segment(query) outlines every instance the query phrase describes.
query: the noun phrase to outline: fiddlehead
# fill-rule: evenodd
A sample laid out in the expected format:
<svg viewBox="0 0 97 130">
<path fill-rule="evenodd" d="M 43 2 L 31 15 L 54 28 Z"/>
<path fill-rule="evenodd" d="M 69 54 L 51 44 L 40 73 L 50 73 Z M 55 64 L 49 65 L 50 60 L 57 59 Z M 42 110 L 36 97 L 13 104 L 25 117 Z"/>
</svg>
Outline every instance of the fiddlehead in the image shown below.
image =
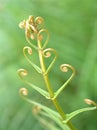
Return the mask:
<svg viewBox="0 0 97 130">
<path fill-rule="evenodd" d="M 23 53 L 28 62 L 29 62 L 38 73 L 41 73 L 41 69 L 29 59 L 26 53 L 26 49 L 29 55 L 32 55 L 32 49 L 29 47 L 27 46 L 23 48 Z"/>
<path fill-rule="evenodd" d="M 72 71 L 72 76 L 71 74 L 72 78 L 75 74 L 75 70 L 74 67 L 68 64 L 63 64 L 60 66 L 60 70 L 63 72 L 68 72 L 68 69 L 71 69 Z"/>
<path fill-rule="evenodd" d="M 19 69 L 17 72 L 19 76 L 23 81 L 24 79 L 24 77 L 28 75 L 28 71 L 25 69 Z"/>
<path fill-rule="evenodd" d="M 70 66 L 72 65 L 67 64 L 63 64 L 60 66 L 60 70 L 63 72 L 67 73 L 69 68 L 70 69 L 72 70 L 72 73 L 69 79 L 56 91 L 54 96 L 53 99 L 55 99 L 63 90 L 72 79 L 73 78 L 75 74 L 75 70 L 74 67 Z"/>
<path fill-rule="evenodd" d="M 56 50 L 55 50 L 51 48 L 46 48 L 48 49 L 43 50 L 43 55 L 46 59 L 47 58 L 51 57 L 52 53 L 54 53 L 54 57 L 49 66 L 48 66 L 46 71 L 44 75 L 48 73 L 49 73 L 49 72 L 51 69 L 56 60 L 57 56 L 58 56 Z"/>
<path fill-rule="evenodd" d="M 28 75 L 28 71 L 24 69 L 19 69 L 18 72 L 19 77 L 28 85 L 38 92 L 43 96 L 48 99 L 49 99 L 49 93 L 48 92 L 44 90 L 39 87 L 38 87 L 35 85 L 31 83 L 25 79 L 23 78 Z M 20 90 L 21 90 L 21 89 L 20 88 Z M 24 90 L 24 89 L 23 88 L 23 90 Z"/>
<path fill-rule="evenodd" d="M 29 47 L 28 46 L 24 47 L 23 51 L 24 55 L 28 61 L 39 73 L 43 74 L 43 76 L 48 92 L 25 80 L 24 77 L 25 76 L 28 74 L 27 70 L 23 69 L 19 69 L 18 73 L 22 80 L 23 80 L 30 86 L 48 99 L 51 99 L 58 112 L 58 113 L 42 105 L 27 98 L 25 99 L 30 103 L 31 103 L 36 106 L 38 106 L 42 108 L 42 112 L 41 114 L 46 116 L 52 119 L 64 130 L 75 130 L 75 129 L 69 121 L 71 118 L 80 113 L 86 111 L 91 110 L 95 110 L 93 109 L 97 108 L 97 104 L 93 101 L 89 99 L 85 99 L 85 101 L 87 104 L 91 104 L 95 106 L 96 107 L 90 108 L 86 108 L 80 109 L 69 114 L 65 114 L 58 102 L 56 98 L 63 90 L 72 79 L 73 78 L 75 74 L 75 70 L 71 65 L 67 64 L 62 64 L 60 67 L 61 71 L 64 72 L 68 72 L 68 70 L 72 70 L 72 73 L 68 80 L 54 93 L 53 89 L 50 83 L 48 74 L 50 71 L 57 57 L 57 54 L 55 50 L 51 48 L 44 49 L 47 45 L 49 40 L 49 31 L 43 28 L 42 27 L 44 23 L 44 22 L 43 18 L 39 17 L 34 18 L 33 16 L 28 16 L 30 17 L 26 20 L 25 20 L 19 24 L 20 27 L 25 29 L 25 33 L 26 39 L 31 46 L 38 51 L 41 69 L 35 64 L 30 60 L 26 53 L 26 50 L 29 55 L 33 54 L 32 53 L 32 49 Z M 54 52 L 54 56 L 51 62 L 47 68 L 45 65 L 44 58 L 49 58 Z M 24 97 L 28 95 L 28 93 L 27 89 L 23 88 L 21 89 L 20 90 L 20 95 Z M 37 44 L 32 43 L 32 39 L 33 40 L 35 39 L 37 40 Z"/>
<path fill-rule="evenodd" d="M 36 17 L 36 18 L 35 20 L 33 16 L 28 16 L 30 17 L 26 20 L 22 20 L 24 21 L 20 22 L 19 26 L 20 28 L 24 28 L 25 30 L 25 36 L 27 41 L 34 49 L 38 49 L 37 45 L 34 45 L 31 40 L 34 40 L 36 38 L 37 34 L 42 27 L 41 28 L 40 25 L 42 26 L 43 24 L 43 18 L 41 17 Z"/>
<path fill-rule="evenodd" d="M 28 90 L 25 88 L 20 88 L 19 92 L 21 96 L 27 96 L 28 94 Z"/>
<path fill-rule="evenodd" d="M 43 27 L 44 23 L 44 19 L 43 18 L 38 16 L 38 17 L 35 18 L 35 22 L 37 27 L 38 25 L 38 30 L 39 30 Z"/>
<path fill-rule="evenodd" d="M 42 29 L 38 32 L 37 37 L 37 42 L 41 44 L 43 39 L 44 38 L 42 34 L 43 33 L 45 33 L 47 35 L 46 38 L 45 43 L 44 41 L 43 45 L 41 45 L 41 46 L 42 51 L 46 46 L 48 44 L 49 38 L 49 34 L 48 30 L 44 29 Z M 39 49 L 40 49 L 40 48 L 39 47 Z"/>
</svg>

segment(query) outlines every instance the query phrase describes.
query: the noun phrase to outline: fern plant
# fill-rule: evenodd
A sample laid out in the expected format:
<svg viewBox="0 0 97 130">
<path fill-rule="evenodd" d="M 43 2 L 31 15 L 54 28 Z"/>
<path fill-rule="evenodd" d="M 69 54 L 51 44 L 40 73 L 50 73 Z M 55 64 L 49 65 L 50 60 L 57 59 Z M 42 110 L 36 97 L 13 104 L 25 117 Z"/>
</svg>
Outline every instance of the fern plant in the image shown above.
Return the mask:
<svg viewBox="0 0 97 130">
<path fill-rule="evenodd" d="M 46 48 L 47 45 L 49 40 L 49 34 L 48 30 L 44 29 L 43 26 L 44 21 L 42 17 L 38 17 L 34 18 L 33 16 L 28 16 L 30 17 L 26 20 L 22 20 L 24 21 L 20 22 L 19 27 L 25 29 L 25 35 L 26 39 L 30 46 L 25 46 L 23 49 L 23 53 L 25 57 L 27 60 L 36 71 L 36 73 L 40 73 L 43 77 L 45 84 L 46 90 L 44 90 L 40 87 L 33 84 L 25 78 L 24 77 L 28 75 L 28 71 L 24 69 L 20 69 L 18 70 L 18 74 L 23 81 L 28 85 L 30 86 L 39 93 L 43 96 L 48 100 L 51 100 L 56 109 L 56 111 L 51 109 L 44 105 L 32 100 L 27 97 L 28 93 L 28 90 L 25 88 L 21 88 L 20 91 L 20 95 L 21 95 L 23 99 L 32 104 L 35 106 L 33 112 L 34 110 L 35 115 L 40 122 L 47 128 L 51 130 L 76 130 L 76 129 L 70 121 L 71 119 L 80 113 L 84 112 L 85 111 L 93 110 L 97 109 L 97 104 L 93 101 L 89 99 L 85 99 L 85 101 L 87 104 L 94 105 L 93 107 L 88 107 L 77 110 L 72 112 L 68 114 L 64 113 L 64 112 L 57 99 L 57 98 L 59 95 L 65 88 L 68 84 L 73 78 L 75 74 L 75 70 L 74 67 L 68 64 L 63 64 L 60 66 L 60 70 L 65 73 L 67 73 L 69 69 L 73 72 L 72 73 L 68 80 L 61 86 L 60 85 L 59 89 L 54 92 L 53 88 L 49 79 L 49 74 L 57 58 L 57 51 L 52 48 Z M 37 65 L 30 60 L 27 54 L 32 55 L 32 48 L 36 50 L 38 53 L 39 57 L 39 61 L 40 65 Z M 45 58 L 48 58 L 52 56 L 52 53 L 54 56 L 51 62 L 48 67 L 45 64 Z M 43 117 L 49 118 L 55 122 L 55 124 L 52 124 L 44 119 Z M 32 40 L 36 40 L 37 44 L 33 44 Z M 42 34 L 45 33 L 45 36 Z"/>
</svg>

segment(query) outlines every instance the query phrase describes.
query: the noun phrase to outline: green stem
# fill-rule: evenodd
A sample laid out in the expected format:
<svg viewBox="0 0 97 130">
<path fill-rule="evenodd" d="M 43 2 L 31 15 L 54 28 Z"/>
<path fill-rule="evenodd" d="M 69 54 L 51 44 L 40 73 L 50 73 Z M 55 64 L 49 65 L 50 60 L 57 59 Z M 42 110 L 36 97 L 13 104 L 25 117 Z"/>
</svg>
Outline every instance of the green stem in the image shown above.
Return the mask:
<svg viewBox="0 0 97 130">
<path fill-rule="evenodd" d="M 47 89 L 49 93 L 51 100 L 54 96 L 54 93 L 49 80 L 48 75 L 46 72 L 46 68 L 44 62 L 44 60 L 42 52 L 43 50 L 42 51 L 42 46 L 40 40 L 38 40 L 38 50 L 40 63 L 43 76 Z M 64 112 L 60 106 L 56 98 L 52 100 L 53 103 L 59 113 L 62 118 L 62 120 L 65 120 L 66 118 L 66 116 Z M 75 130 L 75 129 L 71 123 L 69 122 L 66 124 L 72 129 L 70 130 Z"/>
</svg>

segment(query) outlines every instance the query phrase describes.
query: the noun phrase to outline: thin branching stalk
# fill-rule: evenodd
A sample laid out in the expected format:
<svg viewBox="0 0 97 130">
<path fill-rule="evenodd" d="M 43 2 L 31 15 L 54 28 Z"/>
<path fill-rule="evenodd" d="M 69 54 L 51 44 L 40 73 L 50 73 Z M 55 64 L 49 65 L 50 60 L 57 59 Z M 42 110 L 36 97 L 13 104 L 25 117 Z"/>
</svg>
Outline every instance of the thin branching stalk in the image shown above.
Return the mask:
<svg viewBox="0 0 97 130">
<path fill-rule="evenodd" d="M 55 92 L 54 91 L 49 79 L 49 74 L 51 69 L 55 62 L 57 58 L 57 51 L 52 48 L 44 48 L 47 46 L 49 39 L 49 34 L 48 30 L 47 30 L 42 27 L 43 23 L 43 18 L 39 17 L 34 18 L 33 16 L 28 16 L 30 17 L 26 20 L 25 20 L 19 24 L 20 28 L 24 28 L 25 30 L 25 35 L 26 39 L 31 47 L 27 46 L 23 48 L 23 53 L 25 57 L 27 60 L 38 73 L 42 74 L 43 78 L 45 83 L 46 91 L 39 87 L 31 83 L 24 78 L 28 75 L 28 71 L 25 69 L 20 69 L 18 70 L 18 74 L 23 81 L 28 85 L 30 86 L 39 93 L 47 99 L 51 100 L 55 107 L 57 111 L 55 111 L 30 99 L 26 97 L 28 94 L 28 90 L 24 88 L 21 88 L 20 90 L 20 94 L 23 98 L 23 99 L 32 104 L 36 107 L 34 108 L 40 108 L 36 110 L 38 112 L 35 112 L 43 115 L 51 119 L 56 122 L 56 123 L 60 128 L 62 130 L 76 130 L 76 129 L 72 124 L 70 121 L 73 117 L 85 111 L 93 110 L 97 109 L 97 103 L 89 99 L 85 99 L 85 102 L 90 105 L 94 105 L 96 107 L 90 107 L 79 109 L 75 111 L 68 114 L 65 114 L 57 99 L 58 95 L 63 91 L 68 84 L 73 78 L 75 74 L 75 70 L 74 67 L 68 64 L 63 64 L 60 66 L 60 70 L 65 73 L 69 71 L 67 70 L 71 70 L 72 72 L 72 73 L 68 80 Z M 29 58 L 27 54 L 32 55 L 32 48 L 33 48 L 37 51 L 38 51 L 40 65 L 37 65 L 32 62 Z M 54 55 L 54 56 L 51 62 L 48 67 L 45 64 L 45 58 L 49 58 L 51 55 L 52 52 Z M 35 39 L 37 39 L 37 44 L 34 45 L 31 41 Z M 46 35 L 45 41 L 43 41 L 44 37 L 42 33 L 45 33 Z M 56 130 L 60 130 L 56 126 L 52 127 Z M 41 120 L 43 119 L 38 115 L 37 116 L 39 120 Z M 48 127 L 49 125 L 51 129 L 51 126 L 48 122 Z"/>
</svg>

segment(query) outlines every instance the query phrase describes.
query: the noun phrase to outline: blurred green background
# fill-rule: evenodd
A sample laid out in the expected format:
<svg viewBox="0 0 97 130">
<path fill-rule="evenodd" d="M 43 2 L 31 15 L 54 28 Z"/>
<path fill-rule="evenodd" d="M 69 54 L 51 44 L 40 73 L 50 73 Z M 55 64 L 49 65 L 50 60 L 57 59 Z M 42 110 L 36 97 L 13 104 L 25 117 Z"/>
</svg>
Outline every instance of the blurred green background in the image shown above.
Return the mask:
<svg viewBox="0 0 97 130">
<path fill-rule="evenodd" d="M 95 0 L 34 0 L 0 0 L 0 130 L 43 130 L 42 126 L 38 122 L 31 112 L 32 106 L 27 103 L 21 99 L 18 92 L 20 87 L 29 87 L 24 84 L 20 79 L 17 74 L 17 70 L 22 67 L 31 70 L 29 63 L 25 59 L 22 53 L 22 49 L 27 43 L 24 36 L 24 30 L 19 29 L 18 25 L 23 19 L 27 19 L 29 15 L 40 16 L 44 17 L 45 23 L 45 28 L 49 29 L 50 35 L 50 40 L 48 46 L 53 48 L 57 50 L 59 56 L 53 68 L 50 76 L 51 82 L 55 90 L 65 81 L 66 75 L 60 73 L 59 69 L 59 65 L 63 63 L 68 63 L 75 67 L 76 71 L 76 75 L 75 77 L 65 90 L 59 97 L 58 99 L 63 108 L 65 112 L 70 112 L 79 108 L 85 107 L 87 106 L 83 101 L 84 98 L 89 98 L 97 102 L 97 1 Z M 75 126 L 78 130 L 97 130 L 97 111 L 92 111 L 81 114 L 73 119 L 72 121 Z M 32 90 L 31 93 L 32 93 L 31 98 L 39 102 L 40 100 L 47 104 L 45 99 L 40 98 L 40 96 Z M 38 75 L 32 70 L 32 75 L 34 75 L 34 80 L 40 84 L 41 81 Z"/>
</svg>

